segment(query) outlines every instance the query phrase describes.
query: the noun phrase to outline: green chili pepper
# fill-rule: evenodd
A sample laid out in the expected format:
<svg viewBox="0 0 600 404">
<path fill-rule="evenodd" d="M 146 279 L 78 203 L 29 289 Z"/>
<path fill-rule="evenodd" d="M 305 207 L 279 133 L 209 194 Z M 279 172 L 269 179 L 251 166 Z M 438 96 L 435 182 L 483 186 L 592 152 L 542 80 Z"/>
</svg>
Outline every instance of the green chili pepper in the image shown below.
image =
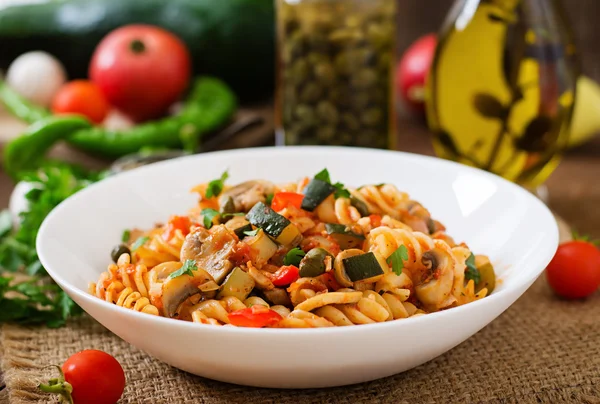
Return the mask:
<svg viewBox="0 0 600 404">
<path fill-rule="evenodd" d="M 228 86 L 219 79 L 207 76 L 198 78 L 195 82 L 182 110 L 175 116 L 141 124 L 129 129 L 121 131 L 112 131 L 99 127 L 87 127 L 70 134 L 64 134 L 63 139 L 67 139 L 73 145 L 85 151 L 106 157 L 117 158 L 131 153 L 135 153 L 145 148 L 160 149 L 169 149 L 184 148 L 190 151 L 197 151 L 201 136 L 223 125 L 230 119 L 236 108 L 236 100 L 235 96 Z M 34 123 L 50 115 L 49 111 L 31 104 L 0 81 L 0 99 L 13 114 L 29 123 Z"/>
<path fill-rule="evenodd" d="M 4 164 L 5 170 L 16 180 L 21 172 L 37 168 L 42 162 L 47 151 L 59 140 L 66 139 L 76 131 L 91 128 L 91 125 L 88 120 L 82 117 L 74 116 L 50 116 L 41 119 L 29 126 L 24 134 L 19 137 L 14 139 L 7 144 L 4 150 Z"/>
<path fill-rule="evenodd" d="M 92 153 L 115 158 L 128 154 L 137 152 L 144 147 L 163 148 L 179 148 L 183 147 L 187 150 L 196 151 L 200 138 L 204 134 L 213 130 L 226 123 L 231 117 L 236 107 L 236 101 L 235 96 L 223 82 L 215 78 L 209 77 L 202 77 L 197 80 L 181 112 L 175 116 L 161 120 L 145 123 L 124 131 L 110 131 L 97 127 L 79 131 L 69 138 L 69 142 L 79 148 Z"/>
<path fill-rule="evenodd" d="M 51 114 L 47 109 L 34 105 L 9 87 L 4 81 L 0 80 L 0 98 L 7 110 L 20 119 L 28 123 L 34 123 L 42 119 L 51 115 Z"/>
</svg>

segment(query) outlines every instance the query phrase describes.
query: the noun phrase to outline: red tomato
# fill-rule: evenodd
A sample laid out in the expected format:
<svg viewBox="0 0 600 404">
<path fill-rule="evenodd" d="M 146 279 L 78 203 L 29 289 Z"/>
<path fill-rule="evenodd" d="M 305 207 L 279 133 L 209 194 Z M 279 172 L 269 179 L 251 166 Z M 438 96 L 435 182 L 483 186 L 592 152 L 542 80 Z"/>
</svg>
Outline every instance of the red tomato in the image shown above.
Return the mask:
<svg viewBox="0 0 600 404">
<path fill-rule="evenodd" d="M 185 216 L 172 216 L 169 221 L 165 232 L 162 237 L 166 240 L 169 240 L 174 237 L 175 231 L 179 229 L 185 237 L 190 231 L 191 222 L 189 218 Z"/>
<path fill-rule="evenodd" d="M 101 123 L 107 115 L 110 109 L 109 104 L 101 91 L 94 83 L 84 80 L 74 80 L 61 87 L 54 97 L 51 107 L 54 114 L 78 114 L 84 116 L 94 123 Z"/>
<path fill-rule="evenodd" d="M 125 385 L 125 376 L 122 368 L 118 361 L 110 355 L 102 351 L 96 350 L 85 350 L 71 356 L 63 365 L 62 368 L 66 381 L 71 384 L 73 388 L 72 397 L 75 404 L 113 404 L 117 402 L 123 393 Z"/>
<path fill-rule="evenodd" d="M 231 324 L 236 326 L 260 328 L 275 324 L 283 318 L 278 313 L 264 306 L 259 305 L 255 305 L 251 307 L 229 313 L 228 317 Z"/>
<path fill-rule="evenodd" d="M 178 100 L 189 83 L 191 72 L 191 57 L 184 43 L 174 35 L 161 28 L 148 25 L 129 25 L 117 29 L 106 36 L 100 43 L 93 54 L 88 75 L 101 89 L 111 104 L 136 121 L 141 121 L 159 117 L 164 114 L 173 103 Z"/>
<path fill-rule="evenodd" d="M 436 34 L 430 34 L 420 38 L 410 46 L 403 56 L 398 65 L 396 71 L 396 84 L 400 95 L 410 109 L 416 112 L 424 113 L 424 96 L 426 80 L 432 64 L 437 43 Z"/>
<path fill-rule="evenodd" d="M 276 211 L 280 211 L 290 205 L 300 209 L 304 195 L 296 193 L 290 192 L 279 192 L 274 195 L 272 202 L 271 208 Z"/>
<path fill-rule="evenodd" d="M 293 265 L 287 266 L 282 266 L 279 270 L 275 272 L 271 278 L 272 283 L 276 286 L 280 287 L 281 286 L 285 286 L 289 285 L 295 281 L 299 278 L 299 268 Z"/>
<path fill-rule="evenodd" d="M 570 299 L 575 299 L 587 297 L 596 291 L 600 285 L 600 251 L 591 243 L 584 241 L 572 241 L 560 245 L 554 257 L 546 269 L 546 276 L 550 285 L 558 295 Z"/>
</svg>

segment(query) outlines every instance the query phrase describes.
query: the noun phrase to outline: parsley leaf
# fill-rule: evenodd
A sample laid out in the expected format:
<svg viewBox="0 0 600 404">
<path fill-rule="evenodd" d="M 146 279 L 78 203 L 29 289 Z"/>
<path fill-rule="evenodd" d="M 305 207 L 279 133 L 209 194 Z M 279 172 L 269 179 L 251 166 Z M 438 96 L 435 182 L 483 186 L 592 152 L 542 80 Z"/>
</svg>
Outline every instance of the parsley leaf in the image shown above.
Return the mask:
<svg viewBox="0 0 600 404">
<path fill-rule="evenodd" d="M 146 243 L 150 238 L 147 236 L 143 236 L 141 237 L 140 237 L 135 241 L 131 247 L 131 252 L 135 251 Z"/>
<path fill-rule="evenodd" d="M 350 198 L 350 192 L 346 189 L 345 188 L 343 184 L 339 182 L 338 182 L 333 185 L 336 189 L 334 193 L 334 197 L 335 199 L 342 198 Z"/>
<path fill-rule="evenodd" d="M 123 231 L 121 239 L 123 243 L 124 243 L 128 242 L 131 236 L 131 231 L 128 229 L 127 229 Z"/>
<path fill-rule="evenodd" d="M 24 196 L 27 202 L 27 209 L 20 214 L 18 229 L 12 230 L 12 218 L 7 211 L 0 213 L 0 273 L 15 272 L 14 275 L 0 275 L 0 323 L 9 322 L 20 324 L 43 324 L 53 328 L 62 326 L 68 318 L 81 314 L 82 310 L 54 283 L 48 277 L 38 258 L 34 243 L 41 224 L 46 217 L 59 203 L 88 185 L 101 179 L 100 173 L 91 173 L 65 163 L 52 162 L 46 164 L 35 171 L 18 173 L 20 180 L 26 182 L 32 188 Z"/>
<path fill-rule="evenodd" d="M 465 279 L 469 280 L 473 280 L 476 285 L 481 282 L 481 278 L 479 270 L 476 268 L 475 263 L 475 257 L 473 253 L 471 253 L 471 254 L 467 259 L 465 262 L 467 269 L 466 267 L 465 275 Z"/>
<path fill-rule="evenodd" d="M 328 183 L 331 183 L 330 175 L 327 169 L 325 168 L 314 176 L 314 178 Z"/>
<path fill-rule="evenodd" d="M 304 251 L 297 247 L 295 247 L 288 252 L 284 258 L 284 264 L 287 265 L 291 265 L 298 266 L 303 257 L 306 255 Z"/>
<path fill-rule="evenodd" d="M 270 207 L 272 203 L 273 197 L 274 199 L 274 195 L 275 194 L 271 193 L 267 195 L 266 198 L 265 204 Z"/>
<path fill-rule="evenodd" d="M 213 180 L 209 182 L 207 189 L 205 194 L 206 198 L 210 198 L 214 196 L 219 196 L 223 189 L 224 185 L 224 183 L 229 177 L 228 171 L 226 170 L 221 176 L 219 179 Z"/>
<path fill-rule="evenodd" d="M 408 260 L 408 251 L 406 245 L 400 245 L 397 250 L 396 250 L 387 258 L 387 263 L 392 266 L 392 271 L 397 275 L 402 275 L 402 270 L 404 266 L 404 261 Z"/>
<path fill-rule="evenodd" d="M 167 279 L 171 279 L 184 275 L 193 276 L 193 272 L 191 271 L 198 270 L 197 265 L 195 260 L 189 260 L 188 258 L 179 270 L 175 271 L 168 276 Z"/>
<path fill-rule="evenodd" d="M 249 231 L 244 231 L 244 234 L 247 236 L 256 236 L 260 230 L 258 227 L 257 229 L 256 229 Z"/>
<path fill-rule="evenodd" d="M 220 215 L 220 214 L 217 210 L 209 208 L 206 208 L 201 211 L 201 213 L 203 216 L 203 222 L 204 226 L 207 230 L 211 228 L 213 224 L 213 220 L 215 217 Z"/>
</svg>

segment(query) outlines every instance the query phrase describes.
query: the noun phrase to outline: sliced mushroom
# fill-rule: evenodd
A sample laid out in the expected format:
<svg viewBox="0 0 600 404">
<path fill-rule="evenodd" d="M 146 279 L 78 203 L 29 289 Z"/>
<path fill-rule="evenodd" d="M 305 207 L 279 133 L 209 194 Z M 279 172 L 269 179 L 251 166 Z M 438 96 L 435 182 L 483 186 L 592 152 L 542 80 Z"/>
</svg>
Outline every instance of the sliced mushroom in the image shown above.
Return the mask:
<svg viewBox="0 0 600 404">
<path fill-rule="evenodd" d="M 181 250 L 180 259 L 183 263 L 187 260 L 194 260 L 197 266 L 210 274 L 216 283 L 220 284 L 233 268 L 233 264 L 229 259 L 233 253 L 237 240 L 234 234 L 223 225 L 212 227 L 210 231 L 200 228 L 186 237 Z"/>
<path fill-rule="evenodd" d="M 275 289 L 261 291 L 263 294 L 266 300 L 268 300 L 271 304 L 276 305 L 288 306 L 288 307 L 292 305 L 288 294 L 285 289 L 278 288 L 274 288 Z"/>
<path fill-rule="evenodd" d="M 415 287 L 415 291 L 418 299 L 426 305 L 436 308 L 441 308 L 445 303 L 451 294 L 454 278 L 454 260 L 451 253 L 437 247 L 424 253 L 421 260 L 426 269 L 420 281 Z"/>
<path fill-rule="evenodd" d="M 238 212 L 248 212 L 257 202 L 266 202 L 266 196 L 274 192 L 275 187 L 273 183 L 267 181 L 257 180 L 252 180 L 241 183 L 229 189 L 222 194 L 219 199 L 220 206 L 225 207 L 231 210 L 231 204 L 233 204 L 233 211 Z"/>
<path fill-rule="evenodd" d="M 160 274 L 156 272 L 153 273 L 154 276 L 150 276 L 150 290 L 149 294 L 153 304 L 162 309 L 163 313 L 166 317 L 172 317 L 177 314 L 177 310 L 181 303 L 190 297 L 201 292 L 199 286 L 209 282 L 213 281 L 212 277 L 205 271 L 199 268 L 192 271 L 193 275 L 183 275 L 172 278 L 163 277 L 168 269 L 173 273 L 183 265 L 177 262 L 178 265 L 171 265 L 163 267 Z"/>
</svg>

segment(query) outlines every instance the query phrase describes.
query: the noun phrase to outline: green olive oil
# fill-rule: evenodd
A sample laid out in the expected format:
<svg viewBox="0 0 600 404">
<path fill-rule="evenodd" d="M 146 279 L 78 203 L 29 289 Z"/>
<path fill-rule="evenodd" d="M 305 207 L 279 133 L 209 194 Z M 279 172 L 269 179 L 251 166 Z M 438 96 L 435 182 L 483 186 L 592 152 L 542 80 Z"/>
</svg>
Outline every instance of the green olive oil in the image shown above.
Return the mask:
<svg viewBox="0 0 600 404">
<path fill-rule="evenodd" d="M 572 38 L 564 12 L 558 0 L 461 0 L 456 3 L 441 31 L 434 61 L 428 81 L 428 121 L 434 133 L 434 147 L 439 156 L 488 170 L 527 187 L 535 187 L 543 183 L 556 167 L 568 136 L 575 95 L 576 81 L 579 71 Z"/>
</svg>

